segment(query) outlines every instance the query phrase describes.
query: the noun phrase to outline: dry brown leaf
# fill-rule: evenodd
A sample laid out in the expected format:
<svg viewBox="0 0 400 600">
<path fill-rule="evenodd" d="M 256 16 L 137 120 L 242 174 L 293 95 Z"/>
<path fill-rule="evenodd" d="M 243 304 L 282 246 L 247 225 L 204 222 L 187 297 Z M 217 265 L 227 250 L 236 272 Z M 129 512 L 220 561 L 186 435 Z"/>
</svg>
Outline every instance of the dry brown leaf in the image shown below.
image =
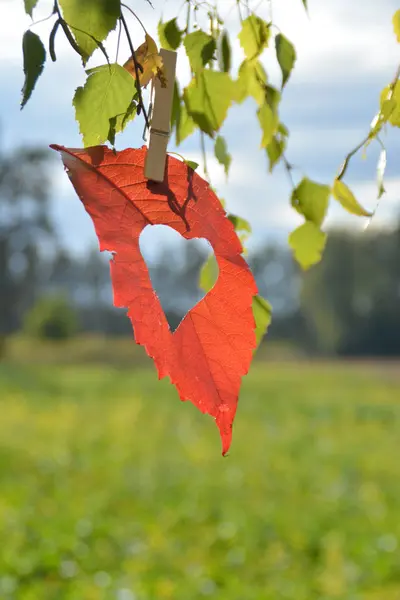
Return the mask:
<svg viewBox="0 0 400 600">
<path fill-rule="evenodd" d="M 136 61 L 143 67 L 143 72 L 138 73 L 141 87 L 146 87 L 153 78 L 158 77 L 161 83 L 162 87 L 166 87 L 166 80 L 163 66 L 163 62 L 155 42 L 151 36 L 146 33 L 145 42 L 138 47 L 135 52 Z M 135 80 L 136 76 L 133 59 L 131 56 L 123 66 L 132 75 Z"/>
</svg>

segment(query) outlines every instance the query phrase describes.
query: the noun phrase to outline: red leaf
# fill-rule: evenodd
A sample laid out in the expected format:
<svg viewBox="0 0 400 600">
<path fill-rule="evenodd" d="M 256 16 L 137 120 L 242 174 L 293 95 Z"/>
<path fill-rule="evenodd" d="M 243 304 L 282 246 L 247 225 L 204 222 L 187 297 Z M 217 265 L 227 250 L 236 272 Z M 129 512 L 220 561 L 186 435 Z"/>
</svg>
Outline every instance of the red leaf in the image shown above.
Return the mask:
<svg viewBox="0 0 400 600">
<path fill-rule="evenodd" d="M 176 387 L 182 400 L 190 400 L 203 412 L 213 416 L 220 430 L 223 454 L 229 450 L 242 375 L 247 374 L 256 344 L 252 299 L 257 292 L 255 281 L 243 257 L 241 244 L 218 199 L 205 181 L 184 163 L 168 155 L 164 183 L 146 181 L 144 174 L 145 147 L 115 152 L 104 146 L 82 149 L 70 149 L 52 144 L 53 149 L 60 151 L 70 179 L 94 224 L 101 251 L 111 251 L 114 255 L 111 261 L 111 274 L 115 307 L 128 307 L 128 314 L 133 326 L 136 342 L 144 346 L 148 354 L 154 359 L 160 378 L 168 375 Z M 201 301 L 189 311 L 175 332 L 171 332 L 161 305 L 153 289 L 147 268 L 139 247 L 139 235 L 147 224 L 167 224 L 186 238 L 207 238 L 213 247 L 219 268 L 219 276 L 215 285 Z"/>
</svg>

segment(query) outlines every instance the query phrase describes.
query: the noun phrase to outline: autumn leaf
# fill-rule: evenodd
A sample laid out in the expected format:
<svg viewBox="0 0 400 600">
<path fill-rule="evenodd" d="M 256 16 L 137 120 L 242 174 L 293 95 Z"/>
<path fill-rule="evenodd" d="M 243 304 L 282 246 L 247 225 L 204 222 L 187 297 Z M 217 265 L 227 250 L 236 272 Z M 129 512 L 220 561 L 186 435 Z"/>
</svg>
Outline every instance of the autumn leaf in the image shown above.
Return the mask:
<svg viewBox="0 0 400 600">
<path fill-rule="evenodd" d="M 254 351 L 258 348 L 271 322 L 272 316 L 272 308 L 268 301 L 259 295 L 253 297 L 252 308 L 255 321 L 256 346 Z M 218 266 L 214 255 L 212 254 L 201 269 L 199 281 L 200 288 L 207 292 L 215 285 L 218 277 Z M 245 231 L 251 231 L 250 225 L 246 220 L 234 215 L 229 215 L 228 217 L 235 227 L 236 231 L 240 230 Z"/>
<path fill-rule="evenodd" d="M 175 385 L 182 400 L 190 400 L 202 412 L 213 416 L 220 431 L 223 455 L 229 450 L 242 375 L 247 374 L 256 343 L 255 325 L 252 307 L 253 298 L 257 293 L 257 287 L 249 268 L 242 256 L 242 246 L 219 200 L 206 182 L 183 162 L 168 155 L 164 183 L 149 182 L 144 176 L 144 164 L 147 151 L 145 147 L 114 152 L 103 145 L 86 149 L 71 149 L 53 145 L 61 154 L 70 179 L 86 210 L 92 218 L 101 250 L 112 252 L 111 275 L 115 307 L 126 307 L 134 329 L 136 342 L 144 346 L 148 354 L 154 359 L 160 379 L 168 375 Z M 214 249 L 219 272 L 218 280 L 209 292 L 185 317 L 177 329 L 172 333 L 152 285 L 146 265 L 139 248 L 139 237 L 144 226 L 162 224 L 170 226 L 187 239 L 206 238 Z"/>
<path fill-rule="evenodd" d="M 135 51 L 135 57 L 137 62 L 141 67 L 139 74 L 140 87 L 146 87 L 153 78 L 157 76 L 160 80 L 163 88 L 166 84 L 165 76 L 163 70 L 163 63 L 156 44 L 152 37 L 146 33 L 145 38 L 145 42 L 138 47 Z M 136 73 L 134 65 L 133 57 L 130 57 L 123 66 L 132 76 L 136 80 Z"/>
</svg>

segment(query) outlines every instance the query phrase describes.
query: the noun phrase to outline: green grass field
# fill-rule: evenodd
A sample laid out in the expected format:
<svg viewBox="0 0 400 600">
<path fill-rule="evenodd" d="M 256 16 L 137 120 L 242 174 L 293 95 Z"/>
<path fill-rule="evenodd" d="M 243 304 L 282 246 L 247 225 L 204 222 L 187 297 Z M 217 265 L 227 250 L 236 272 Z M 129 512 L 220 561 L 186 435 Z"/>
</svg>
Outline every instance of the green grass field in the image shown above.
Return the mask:
<svg viewBox="0 0 400 600">
<path fill-rule="evenodd" d="M 173 387 L 165 380 L 159 383 L 153 369 L 119 369 L 114 366 L 84 364 L 59 366 L 4 364 L 0 367 L 0 598 L 6 600 L 186 600 L 210 598 L 221 600 L 396 600 L 400 598 L 400 366 L 386 369 L 377 365 L 299 364 L 257 363 L 243 384 L 230 455 L 222 459 L 217 429 L 211 418 L 201 414 L 189 403 L 180 403 Z"/>
</svg>

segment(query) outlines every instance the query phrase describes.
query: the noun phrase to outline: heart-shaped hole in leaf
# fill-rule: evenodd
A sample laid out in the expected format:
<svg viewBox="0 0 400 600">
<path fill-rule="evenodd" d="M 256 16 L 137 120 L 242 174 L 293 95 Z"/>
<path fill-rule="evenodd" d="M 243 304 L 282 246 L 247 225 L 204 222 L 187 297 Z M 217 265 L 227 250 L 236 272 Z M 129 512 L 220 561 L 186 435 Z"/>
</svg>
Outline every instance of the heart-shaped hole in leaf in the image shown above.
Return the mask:
<svg viewBox="0 0 400 600">
<path fill-rule="evenodd" d="M 169 324 L 171 331 L 175 331 L 187 313 L 206 295 L 206 291 L 200 288 L 199 283 L 200 273 L 204 265 L 214 253 L 209 242 L 203 238 L 198 238 L 190 240 L 186 239 L 175 230 L 165 225 L 147 225 L 142 231 L 139 238 L 140 251 L 148 269 L 153 288 L 158 297 Z"/>
</svg>

